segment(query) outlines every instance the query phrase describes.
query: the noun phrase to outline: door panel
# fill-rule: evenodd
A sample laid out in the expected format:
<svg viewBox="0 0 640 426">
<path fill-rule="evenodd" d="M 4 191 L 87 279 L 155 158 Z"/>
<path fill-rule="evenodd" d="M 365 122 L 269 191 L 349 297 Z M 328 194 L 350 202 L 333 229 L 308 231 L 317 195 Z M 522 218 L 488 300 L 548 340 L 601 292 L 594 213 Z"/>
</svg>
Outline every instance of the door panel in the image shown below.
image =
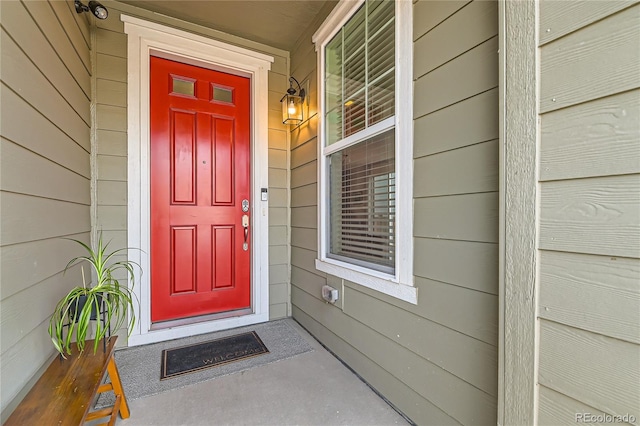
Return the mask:
<svg viewBox="0 0 640 426">
<path fill-rule="evenodd" d="M 249 308 L 251 304 L 250 286 L 251 232 L 247 231 L 248 250 L 244 250 L 245 230 L 242 224 L 242 199 L 250 199 L 250 82 L 247 78 L 151 57 L 151 312 L 152 322 L 156 322 Z"/>
</svg>

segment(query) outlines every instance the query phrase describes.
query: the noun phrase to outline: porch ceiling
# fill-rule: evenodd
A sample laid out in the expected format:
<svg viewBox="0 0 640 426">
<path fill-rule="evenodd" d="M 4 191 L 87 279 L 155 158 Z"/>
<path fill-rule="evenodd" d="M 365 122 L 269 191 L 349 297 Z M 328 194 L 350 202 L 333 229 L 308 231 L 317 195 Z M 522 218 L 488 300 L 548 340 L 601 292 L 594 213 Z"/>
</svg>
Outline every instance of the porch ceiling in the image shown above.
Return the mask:
<svg viewBox="0 0 640 426">
<path fill-rule="evenodd" d="M 185 1 L 175 0 L 171 1 L 157 0 L 120 0 L 124 3 L 231 34 L 285 50 L 290 51 L 304 30 L 311 24 L 318 13 L 328 1 L 336 3 L 336 0 L 290 0 L 286 1 L 258 0 L 213 0 Z"/>
</svg>

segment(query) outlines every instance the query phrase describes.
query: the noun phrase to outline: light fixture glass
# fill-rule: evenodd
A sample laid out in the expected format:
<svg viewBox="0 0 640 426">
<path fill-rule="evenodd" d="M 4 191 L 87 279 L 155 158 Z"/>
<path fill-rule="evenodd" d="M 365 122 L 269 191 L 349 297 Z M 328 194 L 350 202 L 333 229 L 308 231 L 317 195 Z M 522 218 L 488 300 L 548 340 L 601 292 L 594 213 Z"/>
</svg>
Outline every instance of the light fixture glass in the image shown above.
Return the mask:
<svg viewBox="0 0 640 426">
<path fill-rule="evenodd" d="M 88 5 L 84 5 L 80 0 L 74 0 L 75 9 L 77 13 L 90 12 L 97 18 L 103 20 L 108 17 L 108 10 L 100 3 L 96 1 L 89 1 Z"/>
<path fill-rule="evenodd" d="M 103 20 L 107 18 L 108 16 L 108 11 L 103 5 L 96 1 L 89 1 L 88 6 L 92 13 L 99 19 Z"/>
<path fill-rule="evenodd" d="M 293 77 L 289 77 L 290 86 L 287 90 L 287 93 L 282 97 L 280 101 L 282 105 L 283 124 L 291 124 L 296 125 L 302 123 L 304 120 L 304 108 L 303 108 L 305 96 L 305 90 L 301 88 L 299 82 Z M 293 81 L 298 85 L 298 91 L 293 86 Z"/>
</svg>

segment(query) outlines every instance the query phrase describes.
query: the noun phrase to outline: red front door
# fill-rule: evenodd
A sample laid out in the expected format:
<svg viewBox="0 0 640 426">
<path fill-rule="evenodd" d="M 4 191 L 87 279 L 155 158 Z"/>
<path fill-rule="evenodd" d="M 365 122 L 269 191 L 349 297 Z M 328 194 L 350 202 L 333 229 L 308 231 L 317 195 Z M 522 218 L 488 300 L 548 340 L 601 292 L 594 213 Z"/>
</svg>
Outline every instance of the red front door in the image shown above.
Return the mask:
<svg viewBox="0 0 640 426">
<path fill-rule="evenodd" d="M 250 80 L 246 78 L 151 56 L 151 104 L 150 108 L 151 142 L 150 162 L 151 198 L 151 320 L 155 322 L 250 308 L 250 248 L 249 211 L 243 211 L 243 200 L 246 208 L 250 195 Z"/>
</svg>

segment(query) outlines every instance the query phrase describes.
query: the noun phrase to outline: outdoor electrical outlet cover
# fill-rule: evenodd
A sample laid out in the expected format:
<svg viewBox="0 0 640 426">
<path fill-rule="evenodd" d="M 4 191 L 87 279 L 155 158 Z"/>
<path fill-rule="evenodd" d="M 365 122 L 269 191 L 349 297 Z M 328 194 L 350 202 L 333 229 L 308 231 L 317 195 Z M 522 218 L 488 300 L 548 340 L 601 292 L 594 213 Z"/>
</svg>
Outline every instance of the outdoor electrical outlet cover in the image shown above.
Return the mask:
<svg viewBox="0 0 640 426">
<path fill-rule="evenodd" d="M 338 294 L 338 290 L 330 286 L 326 285 L 325 284 L 322 288 L 322 295 L 323 299 L 330 303 L 335 303 L 338 299 L 339 295 Z"/>
</svg>

